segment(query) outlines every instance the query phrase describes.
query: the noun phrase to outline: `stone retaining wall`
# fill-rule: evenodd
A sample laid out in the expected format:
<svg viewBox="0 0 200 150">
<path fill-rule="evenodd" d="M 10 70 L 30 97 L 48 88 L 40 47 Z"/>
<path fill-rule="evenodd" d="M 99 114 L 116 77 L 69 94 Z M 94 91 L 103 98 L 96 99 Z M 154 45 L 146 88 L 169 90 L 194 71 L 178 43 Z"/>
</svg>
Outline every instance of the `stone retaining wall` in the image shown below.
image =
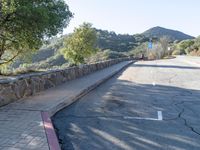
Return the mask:
<svg viewBox="0 0 200 150">
<path fill-rule="evenodd" d="M 130 58 L 121 58 L 119 59 L 115 59 L 96 63 L 92 64 L 80 65 L 80 66 L 68 68 L 60 70 L 53 70 L 44 72 L 36 73 L 32 73 L 21 75 L 9 77 L 5 77 L 1 79 L 0 80 L 0 106 L 2 106 L 19 99 L 33 95 L 39 92 L 50 88 L 70 80 L 72 80 L 91 73 L 96 71 L 110 66 L 126 60 L 130 60 Z"/>
</svg>

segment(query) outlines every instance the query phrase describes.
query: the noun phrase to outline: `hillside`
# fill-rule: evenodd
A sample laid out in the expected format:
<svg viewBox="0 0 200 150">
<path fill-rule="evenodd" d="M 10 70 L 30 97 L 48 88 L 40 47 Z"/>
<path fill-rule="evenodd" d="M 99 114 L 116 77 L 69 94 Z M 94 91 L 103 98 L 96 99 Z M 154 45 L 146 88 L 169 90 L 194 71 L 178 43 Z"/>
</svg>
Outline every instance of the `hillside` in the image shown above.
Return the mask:
<svg viewBox="0 0 200 150">
<path fill-rule="evenodd" d="M 108 49 L 112 50 L 113 51 L 122 52 L 126 52 L 130 50 L 139 45 L 139 44 L 148 40 L 145 36 L 139 34 L 135 35 L 123 34 L 116 34 L 116 33 L 112 31 L 110 32 L 106 30 L 95 29 L 97 33 L 97 47 L 103 50 Z"/>
<path fill-rule="evenodd" d="M 94 28 L 96 30 L 97 36 L 97 47 L 105 54 L 98 54 L 101 55 L 107 55 L 104 57 L 114 58 L 122 55 L 122 52 L 126 52 L 131 50 L 139 45 L 144 42 L 149 40 L 143 35 L 139 34 L 135 35 L 121 34 L 116 34 L 116 33 L 112 31 L 110 32 L 106 30 L 102 30 Z M 50 40 L 49 40 L 48 44 L 46 44 L 32 56 L 32 60 L 28 62 L 29 64 L 33 63 L 37 63 L 42 68 L 55 66 L 59 66 L 63 64 L 68 63 L 67 62 L 59 52 L 59 49 L 63 47 L 63 43 L 64 39 L 69 35 L 65 35 L 59 38 L 54 38 Z M 13 64 L 12 67 L 16 68 L 20 66 L 21 64 L 26 63 L 19 60 Z"/>
<path fill-rule="evenodd" d="M 179 41 L 187 39 L 192 39 L 195 37 L 190 36 L 178 31 L 167 29 L 160 27 L 155 27 L 146 31 L 141 34 L 130 35 L 128 34 L 116 34 L 115 32 L 111 31 L 104 30 L 93 28 L 96 30 L 97 34 L 97 46 L 100 50 L 100 52 L 95 56 L 91 59 L 97 60 L 120 57 L 122 56 L 131 50 L 134 50 L 143 43 L 149 41 L 149 37 L 157 37 L 154 39 L 157 39 L 163 36 L 168 36 L 173 41 L 177 40 Z M 41 67 L 39 68 L 44 68 L 56 66 L 60 66 L 67 63 L 67 62 L 59 52 L 59 49 L 63 47 L 63 43 L 64 39 L 69 35 L 65 35 L 59 38 L 54 38 L 50 40 L 48 44 L 45 45 L 32 56 L 32 60 L 27 63 L 29 64 L 39 64 L 37 65 Z M 28 62 L 23 62 L 23 61 L 19 60 L 13 64 L 13 67 L 16 68 L 20 66 L 20 65 Z M 103 58 L 98 58 L 98 57 L 102 57 Z"/>
<path fill-rule="evenodd" d="M 67 62 L 64 58 L 59 52 L 59 49 L 63 47 L 63 37 L 67 37 L 65 36 L 58 38 L 54 37 L 54 38 L 48 41 L 48 43 L 44 44 L 37 52 L 33 54 L 31 60 L 23 60 L 19 59 L 14 63 L 12 65 L 13 68 L 17 68 L 21 65 L 25 63 L 26 64 L 39 64 L 37 65 L 41 67 L 39 68 L 45 68 L 55 66 L 59 66 Z"/>
<path fill-rule="evenodd" d="M 170 38 L 170 40 L 174 41 L 177 40 L 179 41 L 189 39 L 194 39 L 194 37 L 186 34 L 182 32 L 174 30 L 168 29 L 162 27 L 156 26 L 158 27 L 154 27 L 142 33 L 145 36 L 149 38 L 156 37 L 156 38 L 160 38 L 164 36 L 166 36 Z"/>
</svg>

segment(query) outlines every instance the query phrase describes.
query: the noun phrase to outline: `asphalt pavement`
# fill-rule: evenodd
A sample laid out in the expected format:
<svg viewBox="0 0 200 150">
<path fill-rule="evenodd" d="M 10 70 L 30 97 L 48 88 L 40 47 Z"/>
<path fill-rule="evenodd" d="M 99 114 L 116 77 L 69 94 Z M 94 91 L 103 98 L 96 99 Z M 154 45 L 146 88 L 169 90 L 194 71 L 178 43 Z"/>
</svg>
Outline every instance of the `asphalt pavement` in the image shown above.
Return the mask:
<svg viewBox="0 0 200 150">
<path fill-rule="evenodd" d="M 173 59 L 150 61 L 140 61 L 130 66 L 76 102 L 60 111 L 52 118 L 61 146 L 63 150 L 200 150 L 200 65 L 198 66 L 199 60 L 185 57 L 177 57 L 179 58 Z"/>
</svg>

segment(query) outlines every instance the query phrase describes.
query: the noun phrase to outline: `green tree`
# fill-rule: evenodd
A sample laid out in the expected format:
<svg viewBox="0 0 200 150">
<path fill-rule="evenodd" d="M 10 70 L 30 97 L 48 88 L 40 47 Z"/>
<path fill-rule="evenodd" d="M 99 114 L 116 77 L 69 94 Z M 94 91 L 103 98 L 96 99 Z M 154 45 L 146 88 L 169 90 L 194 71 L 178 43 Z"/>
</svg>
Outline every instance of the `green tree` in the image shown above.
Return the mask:
<svg viewBox="0 0 200 150">
<path fill-rule="evenodd" d="M 0 0 L 0 65 L 9 63 L 17 57 L 25 55 L 25 52 L 29 54 L 34 51 L 38 50 L 44 41 L 45 40 L 52 36 L 54 36 L 61 32 L 62 32 L 63 28 L 67 26 L 71 17 L 73 16 L 64 0 L 6 0 Z"/>
<path fill-rule="evenodd" d="M 85 58 L 89 57 L 90 56 L 94 53 L 96 52 L 96 39 L 97 39 L 96 35 L 96 31 L 93 29 L 91 24 L 89 23 L 84 23 L 84 24 L 79 26 L 79 28 L 75 28 L 74 33 L 73 33 L 68 37 L 66 38 L 64 43 L 64 47 L 61 51 L 64 56 L 64 58 L 68 60 L 73 64 L 77 65 L 78 64 L 84 63 Z"/>
</svg>

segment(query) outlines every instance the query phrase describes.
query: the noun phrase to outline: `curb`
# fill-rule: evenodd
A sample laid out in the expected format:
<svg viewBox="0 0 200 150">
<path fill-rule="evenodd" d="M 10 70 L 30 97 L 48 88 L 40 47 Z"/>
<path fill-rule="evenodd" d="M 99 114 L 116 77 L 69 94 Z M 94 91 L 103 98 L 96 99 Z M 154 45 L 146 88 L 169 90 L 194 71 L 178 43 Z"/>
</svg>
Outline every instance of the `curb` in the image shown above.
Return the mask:
<svg viewBox="0 0 200 150">
<path fill-rule="evenodd" d="M 59 144 L 56 134 L 56 133 L 53 126 L 51 119 L 49 116 L 48 112 L 41 112 L 42 120 L 43 120 L 43 124 L 45 131 L 47 139 L 48 144 L 49 146 L 49 150 L 61 150 Z"/>
<path fill-rule="evenodd" d="M 80 92 L 80 93 L 70 98 L 70 101 L 69 99 L 66 101 L 60 103 L 56 106 L 50 109 L 48 112 L 51 118 L 55 113 L 56 113 L 66 107 L 70 105 L 75 102 L 82 97 L 87 94 L 95 88 L 99 86 L 100 84 L 104 83 L 104 82 L 112 77 L 128 66 L 133 63 L 137 61 L 132 61 L 134 60 L 128 62 L 128 63 L 118 70 L 109 75 L 102 79 L 98 81 L 94 84 L 88 87 L 81 91 Z"/>
<path fill-rule="evenodd" d="M 61 103 L 57 106 L 55 108 L 51 108 L 54 109 L 49 111 L 51 112 L 41 112 L 42 120 L 43 118 L 43 123 L 46 134 L 47 139 L 49 147 L 50 150 L 61 150 L 58 139 L 56 135 L 56 133 L 54 127 L 52 123 L 51 118 L 55 113 L 66 107 L 80 99 L 80 98 L 84 96 L 103 83 L 121 71 L 125 68 L 129 66 L 130 65 L 136 61 L 131 61 L 118 70 L 109 75 L 102 79 L 98 81 L 94 84 L 81 91 L 79 94 L 72 98 L 73 99 L 69 102 L 71 103 Z"/>
</svg>

